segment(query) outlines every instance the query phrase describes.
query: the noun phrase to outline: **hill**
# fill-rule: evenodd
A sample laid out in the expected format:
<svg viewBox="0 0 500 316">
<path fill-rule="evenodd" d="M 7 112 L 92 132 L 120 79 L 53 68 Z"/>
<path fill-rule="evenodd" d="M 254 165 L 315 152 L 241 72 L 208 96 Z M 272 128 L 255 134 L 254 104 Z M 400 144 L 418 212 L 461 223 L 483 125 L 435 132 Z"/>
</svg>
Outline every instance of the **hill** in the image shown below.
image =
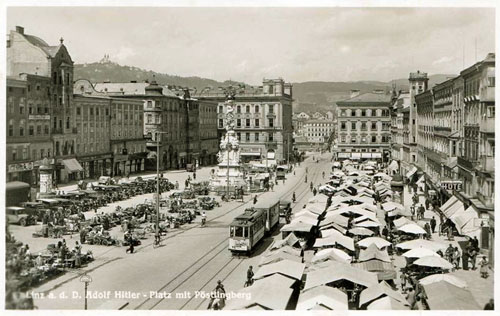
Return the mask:
<svg viewBox="0 0 500 316">
<path fill-rule="evenodd" d="M 396 90 L 408 90 L 408 79 L 396 79 L 389 82 L 373 81 L 335 82 L 311 81 L 307 82 L 293 83 L 293 95 L 294 101 L 293 105 L 294 111 L 304 111 L 308 112 L 319 111 L 335 110 L 336 106 L 336 102 L 348 98 L 352 89 L 358 89 L 361 93 L 368 92 L 378 89 L 382 89 L 388 91 L 392 90 L 392 82 L 396 83 Z M 210 79 L 193 76 L 189 77 L 184 77 L 155 72 L 151 70 L 145 70 L 137 67 L 120 65 L 105 59 L 99 62 L 74 65 L 74 79 L 87 79 L 93 82 L 128 82 L 133 81 L 142 82 L 146 80 L 152 80 L 153 76 L 158 83 L 164 85 L 178 86 L 196 88 L 200 90 L 206 87 L 217 87 L 237 83 L 233 81 L 226 81 L 222 82 Z M 450 75 L 437 74 L 429 76 L 429 83 L 430 87 L 447 79 Z"/>
</svg>

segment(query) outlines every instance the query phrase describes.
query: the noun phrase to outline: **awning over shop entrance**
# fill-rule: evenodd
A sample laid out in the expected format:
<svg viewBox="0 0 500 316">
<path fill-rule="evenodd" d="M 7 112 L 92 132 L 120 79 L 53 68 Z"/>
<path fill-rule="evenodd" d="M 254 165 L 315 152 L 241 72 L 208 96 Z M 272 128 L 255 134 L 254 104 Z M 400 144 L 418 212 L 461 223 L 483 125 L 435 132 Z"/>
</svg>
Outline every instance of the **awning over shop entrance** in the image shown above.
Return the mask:
<svg viewBox="0 0 500 316">
<path fill-rule="evenodd" d="M 417 168 L 416 167 L 412 167 L 412 168 L 406 175 L 407 178 L 411 178 L 417 171 Z"/>
<path fill-rule="evenodd" d="M 62 161 L 66 169 L 71 173 L 76 172 L 83 171 L 83 169 L 79 162 L 76 159 L 72 158 L 73 159 L 67 159 Z"/>
</svg>

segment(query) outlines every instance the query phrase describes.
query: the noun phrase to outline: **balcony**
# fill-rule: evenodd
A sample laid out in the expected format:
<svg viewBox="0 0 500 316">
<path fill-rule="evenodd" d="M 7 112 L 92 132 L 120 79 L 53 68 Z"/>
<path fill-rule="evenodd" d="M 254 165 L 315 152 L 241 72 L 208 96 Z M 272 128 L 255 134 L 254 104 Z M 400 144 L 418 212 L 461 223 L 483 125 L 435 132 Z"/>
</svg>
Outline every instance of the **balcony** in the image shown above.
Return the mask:
<svg viewBox="0 0 500 316">
<path fill-rule="evenodd" d="M 478 170 L 484 173 L 490 173 L 494 172 L 495 162 L 495 161 L 494 157 L 488 156 L 483 156 L 479 159 L 479 163 L 477 167 Z"/>
<path fill-rule="evenodd" d="M 464 168 L 472 171 L 474 167 L 475 164 L 467 159 L 463 157 L 457 157 L 457 159 L 458 165 Z"/>
</svg>

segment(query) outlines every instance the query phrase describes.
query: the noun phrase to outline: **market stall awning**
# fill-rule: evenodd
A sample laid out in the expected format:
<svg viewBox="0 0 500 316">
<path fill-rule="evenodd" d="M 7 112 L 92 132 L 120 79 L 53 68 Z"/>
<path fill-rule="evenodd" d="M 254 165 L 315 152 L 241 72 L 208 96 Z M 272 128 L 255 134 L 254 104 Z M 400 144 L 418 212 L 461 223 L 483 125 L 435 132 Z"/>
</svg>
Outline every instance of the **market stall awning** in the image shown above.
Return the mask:
<svg viewBox="0 0 500 316">
<path fill-rule="evenodd" d="M 266 256 L 262 257 L 261 262 L 260 260 L 259 266 L 267 265 L 268 264 L 275 263 L 280 261 L 287 260 L 293 261 L 298 263 L 302 263 L 302 257 L 296 256 L 288 253 L 282 252 L 281 253 L 273 254 Z"/>
<path fill-rule="evenodd" d="M 336 288 L 331 287 L 327 286 L 319 286 L 314 288 L 301 292 L 297 303 L 296 310 L 313 310 L 317 306 L 324 306 L 328 309 L 333 310 L 348 310 L 348 299 L 347 294 Z"/>
<path fill-rule="evenodd" d="M 405 305 L 409 306 L 409 304 L 405 298 L 402 294 L 394 290 L 384 281 L 383 281 L 378 284 L 369 287 L 361 292 L 359 302 L 359 306 L 361 306 L 368 303 L 378 299 L 382 297 L 390 297 Z"/>
<path fill-rule="evenodd" d="M 458 212 L 459 214 L 465 211 L 465 210 L 464 206 L 462 202 L 457 200 L 457 201 L 448 208 L 443 212 L 444 214 L 447 218 L 451 218 L 454 214 Z"/>
<path fill-rule="evenodd" d="M 462 288 L 466 288 L 468 284 L 464 281 L 450 274 L 434 274 L 423 278 L 418 281 L 422 285 L 427 285 L 443 281 L 449 283 L 453 285 Z"/>
<path fill-rule="evenodd" d="M 67 170 L 71 173 L 76 172 L 83 171 L 83 169 L 79 162 L 74 158 L 70 158 L 72 159 L 66 159 L 62 161 L 63 164 Z"/>
<path fill-rule="evenodd" d="M 443 213 L 452 205 L 457 201 L 459 200 L 453 195 L 440 207 L 440 209 Z"/>
<path fill-rule="evenodd" d="M 420 258 L 430 256 L 434 256 L 439 257 L 439 255 L 435 252 L 426 248 L 421 247 L 419 248 L 414 248 L 402 254 L 404 255 L 401 256 L 408 258 Z"/>
<path fill-rule="evenodd" d="M 375 244 L 371 244 L 367 249 L 364 249 L 360 251 L 359 258 L 359 262 L 370 261 L 368 260 L 376 259 L 385 262 L 391 262 L 391 259 L 388 254 L 386 250 L 379 250 Z"/>
<path fill-rule="evenodd" d="M 305 263 L 298 262 L 291 260 L 286 259 L 278 262 L 268 264 L 261 267 L 255 274 L 255 279 L 259 279 L 274 274 L 280 274 L 294 279 L 301 280 L 303 272 L 305 267 Z"/>
<path fill-rule="evenodd" d="M 339 249 L 333 248 L 326 248 L 328 249 L 323 249 L 318 251 L 313 257 L 311 261 L 312 262 L 318 262 L 323 261 L 332 260 L 340 262 L 349 263 L 352 261 L 352 257 L 343 251 Z"/>
<path fill-rule="evenodd" d="M 294 222 L 283 226 L 280 230 L 282 232 L 311 232 L 311 231 L 314 226 L 314 225 L 309 224 L 301 222 Z"/>
<path fill-rule="evenodd" d="M 427 297 L 426 302 L 431 310 L 482 310 L 481 306 L 476 302 L 470 291 L 453 285 L 444 281 L 423 285 Z"/>
<path fill-rule="evenodd" d="M 349 237 L 344 235 L 335 229 L 330 229 L 322 231 L 322 236 L 326 236 L 323 238 L 317 238 L 313 247 L 318 248 L 328 246 L 332 246 L 338 244 L 348 249 L 353 251 L 355 250 L 354 245 L 354 240 Z"/>
<path fill-rule="evenodd" d="M 281 248 L 285 246 L 289 246 L 293 247 L 295 245 L 299 243 L 299 239 L 296 237 L 294 233 L 290 233 L 285 238 L 281 240 L 277 240 L 273 242 L 270 248 L 270 250 L 277 249 Z"/>
<path fill-rule="evenodd" d="M 433 267 L 445 269 L 450 270 L 454 267 L 452 264 L 446 260 L 438 256 L 427 256 L 416 260 L 413 264 L 421 266 L 429 267 Z"/>
<path fill-rule="evenodd" d="M 416 224 L 412 223 L 408 223 L 410 224 L 407 224 L 398 228 L 397 230 L 400 231 L 411 234 L 421 235 L 426 234 L 426 231 L 421 227 Z"/>
<path fill-rule="evenodd" d="M 308 273 L 304 289 L 309 289 L 314 287 L 328 284 L 335 281 L 344 280 L 367 287 L 378 283 L 377 274 L 352 267 L 349 265 L 333 261 L 330 262 L 328 267 L 310 272 Z"/>
<path fill-rule="evenodd" d="M 281 282 L 276 282 L 276 278 L 264 278 L 261 282 L 257 281 L 251 286 L 238 290 L 239 295 L 235 298 L 226 301 L 226 305 L 225 309 L 230 310 L 255 309 L 280 310 L 285 310 L 294 290 L 286 285 L 288 284 Z"/>
<path fill-rule="evenodd" d="M 416 167 L 412 167 L 412 169 L 411 170 L 407 172 L 406 177 L 409 179 L 410 178 L 416 173 L 418 169 Z"/>
<path fill-rule="evenodd" d="M 367 310 L 384 310 L 382 311 L 391 310 L 408 310 L 411 308 L 408 306 L 391 297 L 387 296 L 377 300 L 372 302 L 372 303 L 367 306 Z"/>
<path fill-rule="evenodd" d="M 468 209 L 462 212 L 457 212 L 450 217 L 450 220 L 454 223 L 457 230 L 459 234 L 463 235 L 467 235 L 472 237 L 470 233 L 476 231 L 474 230 L 479 230 L 479 227 L 474 227 L 473 221 L 478 218 L 478 214 L 471 205 Z M 470 224 L 468 223 L 473 222 Z"/>
<path fill-rule="evenodd" d="M 382 238 L 378 237 L 368 237 L 358 242 L 358 245 L 361 247 L 367 248 L 371 245 L 374 244 L 377 248 L 382 249 L 382 248 L 390 246 L 391 244 L 390 242 Z"/>
<path fill-rule="evenodd" d="M 353 235 L 362 236 L 371 236 L 375 234 L 375 233 L 367 228 L 361 227 L 354 227 L 350 229 L 349 228 L 348 232 Z"/>
</svg>

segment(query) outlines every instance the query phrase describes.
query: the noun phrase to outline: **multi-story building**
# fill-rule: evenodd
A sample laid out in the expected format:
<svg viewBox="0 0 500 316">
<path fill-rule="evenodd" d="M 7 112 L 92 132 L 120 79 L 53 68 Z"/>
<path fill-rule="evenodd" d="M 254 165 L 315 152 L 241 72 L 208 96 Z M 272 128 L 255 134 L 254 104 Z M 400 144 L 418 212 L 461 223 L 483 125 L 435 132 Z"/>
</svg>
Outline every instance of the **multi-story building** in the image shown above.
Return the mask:
<svg viewBox="0 0 500 316">
<path fill-rule="evenodd" d="M 199 165 L 204 166 L 217 164 L 217 155 L 219 150 L 217 132 L 217 103 L 206 100 L 198 100 L 199 106 L 199 124 L 200 146 L 200 154 Z"/>
<path fill-rule="evenodd" d="M 6 141 L 7 181 L 12 181 L 19 180 L 34 185 L 38 183 L 39 178 L 38 169 L 42 159 L 52 157 L 53 151 L 53 146 L 50 135 L 50 96 L 48 92 L 50 91 L 50 78 L 36 75 L 24 74 L 20 74 L 18 78 L 7 77 L 7 134 Z"/>
<path fill-rule="evenodd" d="M 390 154 L 390 144 L 391 134 L 390 127 L 391 123 L 390 108 L 391 96 L 382 90 L 376 90 L 369 93 L 359 94 L 359 91 L 352 91 L 351 98 L 346 100 L 337 102 L 337 136 L 337 158 L 358 160 L 363 159 L 373 159 L 381 161 L 388 161 Z"/>
<path fill-rule="evenodd" d="M 153 80 L 151 83 L 147 82 L 139 83 L 134 81 L 129 83 L 98 83 L 94 85 L 95 90 L 110 96 L 130 99 L 143 100 L 144 109 L 144 135 L 150 140 L 146 142 L 147 149 L 151 152 L 157 152 L 157 136 L 160 149 L 160 169 L 176 169 L 183 168 L 188 164 L 195 164 L 200 158 L 199 113 L 199 101 L 190 97 L 188 90 L 179 91 L 178 94 Z M 148 159 L 146 169 L 156 170 L 156 160 Z"/>
<path fill-rule="evenodd" d="M 18 26 L 10 32 L 7 42 L 7 75 L 16 77 L 23 73 L 49 78 L 50 83 L 43 92 L 47 94 L 50 99 L 49 108 L 51 129 L 50 134 L 53 145 L 53 155 L 55 159 L 53 163 L 54 173 L 56 181 L 63 182 L 73 177 L 76 172 L 80 171 L 81 167 L 75 159 L 76 130 L 74 124 L 74 113 L 72 88 L 73 78 L 73 62 L 61 38 L 59 45 L 51 46 L 41 39 L 35 36 L 26 34 L 23 27 Z"/>
<path fill-rule="evenodd" d="M 286 161 L 292 154 L 293 147 L 292 126 L 292 86 L 281 79 L 264 79 L 262 89 L 246 88 L 235 95 L 235 118 L 236 122 L 235 131 L 240 141 L 241 155 L 243 161 L 267 158 L 281 162 Z M 195 97 L 201 101 L 209 100 L 218 102 L 217 112 L 218 116 L 218 140 L 225 134 L 225 95 L 221 92 L 206 92 Z"/>
<path fill-rule="evenodd" d="M 489 54 L 485 59 L 462 71 L 459 75 L 463 78 L 464 86 L 464 151 L 458 160 L 459 176 L 463 183 L 462 196 L 470 201 L 478 212 L 485 213 L 493 211 L 494 199 L 494 181 L 495 111 L 495 54 Z"/>
<path fill-rule="evenodd" d="M 407 126 L 409 121 L 410 97 L 408 92 L 399 91 L 398 95 L 394 94 L 392 102 L 393 102 L 391 117 L 391 158 L 398 163 L 398 173 L 405 174 L 409 169 L 407 161 L 405 161 L 404 156 L 403 145 L 404 141 L 408 136 L 407 130 L 403 126 Z"/>
<path fill-rule="evenodd" d="M 310 149 L 320 149 L 324 148 L 331 136 L 334 131 L 334 121 L 323 119 L 319 119 L 317 120 L 309 120 L 304 122 L 303 131 L 302 135 L 307 137 L 307 139 L 310 144 Z"/>
<path fill-rule="evenodd" d="M 494 201 L 494 165 L 495 75 L 495 54 L 489 54 L 485 59 L 463 70 L 458 77 L 446 81 L 425 92 L 418 94 L 415 98 L 418 116 L 418 135 L 419 165 L 426 175 L 426 191 L 430 196 L 434 195 L 441 205 L 453 196 L 458 200 L 454 204 L 454 221 L 461 226 L 456 228 L 465 235 L 478 237 L 482 251 L 489 251 L 490 262 L 494 261 L 494 228 L 494 217 L 493 213 Z M 450 188 L 450 181 L 454 185 Z"/>
</svg>

